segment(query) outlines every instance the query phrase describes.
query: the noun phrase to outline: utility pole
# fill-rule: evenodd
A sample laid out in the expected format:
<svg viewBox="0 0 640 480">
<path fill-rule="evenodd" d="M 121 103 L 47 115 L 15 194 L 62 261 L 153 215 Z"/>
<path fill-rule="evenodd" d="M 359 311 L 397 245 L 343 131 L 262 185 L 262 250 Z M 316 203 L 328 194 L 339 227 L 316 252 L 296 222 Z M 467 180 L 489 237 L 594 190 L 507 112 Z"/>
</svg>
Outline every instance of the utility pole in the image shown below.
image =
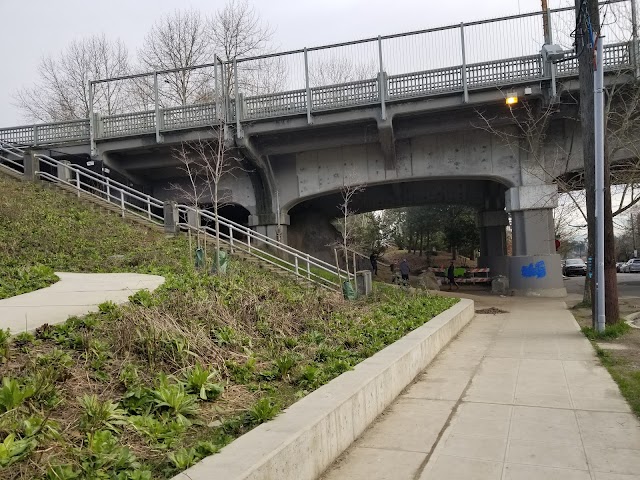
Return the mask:
<svg viewBox="0 0 640 480">
<path fill-rule="evenodd" d="M 611 211 L 610 176 L 608 161 L 604 157 L 603 176 L 604 186 L 598 190 L 603 192 L 604 207 L 596 212 L 596 164 L 594 94 L 594 49 L 597 36 L 600 32 L 600 21 L 598 0 L 575 0 L 577 25 L 575 46 L 579 63 L 580 103 L 580 121 L 583 134 L 582 138 L 584 169 L 584 185 L 586 196 L 586 203 L 588 234 L 587 238 L 588 246 L 587 261 L 594 265 L 604 260 L 604 273 L 598 281 L 606 290 L 604 301 L 606 322 L 612 324 L 619 321 L 619 311 L 615 262 L 615 241 Z M 592 317 L 594 329 L 598 328 L 598 316 L 596 310 L 595 283 L 587 277 L 585 284 L 584 301 L 592 304 Z M 600 256 L 596 257 L 596 217 L 597 212 L 603 220 L 604 230 L 604 245 L 604 252 L 600 250 Z M 606 113 L 598 116 L 604 123 L 602 130 L 606 131 Z"/>
<path fill-rule="evenodd" d="M 596 65 L 594 73 L 594 132 L 595 154 L 596 212 L 596 261 L 597 266 L 596 279 L 596 306 L 597 332 L 604 332 L 606 320 L 605 313 L 605 287 L 606 283 L 605 274 L 605 180 L 604 135 L 604 97 L 603 50 L 603 38 L 599 36 L 596 40 Z"/>
</svg>

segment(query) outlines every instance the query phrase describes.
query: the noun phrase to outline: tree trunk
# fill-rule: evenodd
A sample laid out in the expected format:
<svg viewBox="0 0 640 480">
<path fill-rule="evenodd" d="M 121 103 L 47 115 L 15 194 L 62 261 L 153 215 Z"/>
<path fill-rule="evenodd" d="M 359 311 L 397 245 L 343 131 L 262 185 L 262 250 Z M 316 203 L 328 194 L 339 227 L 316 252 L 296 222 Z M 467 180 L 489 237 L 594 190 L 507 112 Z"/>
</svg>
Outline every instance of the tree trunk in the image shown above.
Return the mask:
<svg viewBox="0 0 640 480">
<path fill-rule="evenodd" d="M 604 168 L 605 188 L 604 202 L 605 256 L 604 260 L 605 276 L 605 309 L 606 325 L 611 325 L 620 322 L 617 282 L 616 260 L 615 253 L 615 237 L 613 223 L 609 158 L 606 155 Z"/>
<path fill-rule="evenodd" d="M 423 252 L 423 243 L 424 235 L 422 232 L 420 235 L 420 243 L 419 252 L 419 256 L 422 256 Z"/>
</svg>

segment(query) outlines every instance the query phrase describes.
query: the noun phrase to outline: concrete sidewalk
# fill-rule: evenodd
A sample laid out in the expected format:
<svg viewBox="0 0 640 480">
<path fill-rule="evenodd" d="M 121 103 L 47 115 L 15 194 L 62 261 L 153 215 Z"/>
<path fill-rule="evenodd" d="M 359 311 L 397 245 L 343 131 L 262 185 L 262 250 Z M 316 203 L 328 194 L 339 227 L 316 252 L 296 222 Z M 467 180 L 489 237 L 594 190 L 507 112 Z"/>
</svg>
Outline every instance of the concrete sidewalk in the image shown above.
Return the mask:
<svg viewBox="0 0 640 480">
<path fill-rule="evenodd" d="M 97 310 L 99 304 L 108 301 L 116 303 L 126 303 L 129 296 L 142 289 L 154 290 L 164 282 L 164 278 L 160 276 L 128 273 L 94 274 L 74 273 L 55 273 L 61 279 L 52 286 L 22 295 L 0 300 L 0 328 L 4 329 L 9 328 L 12 334 L 33 330 L 45 323 L 52 324 L 64 322 L 71 316 L 79 316 Z"/>
<path fill-rule="evenodd" d="M 323 476 L 323 480 L 415 480 L 640 480 L 640 423 L 631 412 L 610 375 L 600 364 L 591 345 L 580 332 L 578 326 L 562 301 L 518 298 L 497 298 L 491 303 L 510 313 L 499 315 L 478 315 L 432 364 Z"/>
</svg>

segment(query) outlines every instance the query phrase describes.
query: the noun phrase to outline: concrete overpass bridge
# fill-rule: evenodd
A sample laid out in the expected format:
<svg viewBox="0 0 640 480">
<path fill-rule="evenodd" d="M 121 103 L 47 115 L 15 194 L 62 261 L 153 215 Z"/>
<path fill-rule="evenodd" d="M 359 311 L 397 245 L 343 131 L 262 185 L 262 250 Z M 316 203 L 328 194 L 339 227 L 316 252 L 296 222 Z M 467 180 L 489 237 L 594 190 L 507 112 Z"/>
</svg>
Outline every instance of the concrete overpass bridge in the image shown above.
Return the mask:
<svg viewBox="0 0 640 480">
<path fill-rule="evenodd" d="M 478 109 L 496 117 L 506 110 L 505 96 L 515 94 L 523 101 L 545 103 L 577 88 L 577 61 L 568 53 L 564 62 L 551 63 L 542 52 L 543 46 L 556 43 L 568 48 L 574 23 L 572 9 L 567 8 L 431 29 L 225 62 L 217 58 L 210 64 L 187 69 L 200 72 L 208 87 L 209 101 L 174 105 L 163 79 L 185 71 L 165 71 L 90 82 L 93 108 L 89 119 L 0 129 L 0 140 L 28 146 L 53 157 L 79 163 L 89 161 L 118 174 L 161 200 L 177 199 L 176 185 L 187 181 L 174 154 L 175 147 L 187 142 L 216 139 L 221 129 L 230 154 L 244 168 L 222 180 L 221 188 L 228 194 L 232 205 L 224 214 L 272 237 L 280 236 L 291 245 L 315 254 L 333 235 L 329 223 L 336 215 L 340 188 L 349 183 L 367 187 L 353 202 L 360 212 L 427 203 L 457 203 L 476 207 L 481 235 L 481 263 L 508 277 L 515 292 L 560 295 L 564 292 L 555 243 L 552 212 L 557 200 L 553 176 L 563 174 L 555 165 L 542 165 L 523 150 L 514 149 L 480 126 Z M 604 62 L 612 80 L 634 78 L 638 68 L 638 40 L 616 41 L 627 29 L 622 21 L 610 27 Z M 148 86 L 149 108 L 135 109 L 107 115 L 100 99 L 105 88 L 121 88 L 125 85 Z M 550 123 L 547 142 L 550 160 L 559 145 L 572 144 L 571 168 L 581 167 L 580 128 L 559 116 Z M 284 82 L 268 93 L 251 90 L 263 80 L 248 77 L 258 71 L 269 77 L 275 70 L 286 73 Z M 338 64 L 348 68 L 340 83 L 330 83 L 322 73 Z M 513 256 L 507 256 L 505 227 L 510 224 L 513 232 Z M 608 8 L 630 9 L 630 0 L 610 1 Z M 635 14 L 629 21 L 628 32 L 635 31 Z M 212 202 L 204 195 L 201 203 Z"/>
</svg>

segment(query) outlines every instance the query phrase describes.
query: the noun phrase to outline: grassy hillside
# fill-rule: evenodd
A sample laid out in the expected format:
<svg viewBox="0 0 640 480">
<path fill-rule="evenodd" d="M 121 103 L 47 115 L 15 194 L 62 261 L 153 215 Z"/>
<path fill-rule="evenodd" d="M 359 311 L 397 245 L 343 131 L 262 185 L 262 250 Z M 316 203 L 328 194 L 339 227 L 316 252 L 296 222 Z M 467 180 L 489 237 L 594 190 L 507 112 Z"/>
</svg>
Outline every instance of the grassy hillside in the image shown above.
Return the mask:
<svg viewBox="0 0 640 480">
<path fill-rule="evenodd" d="M 163 253 L 172 246 L 165 241 L 162 233 L 140 227 L 127 221 L 95 212 L 87 204 L 49 188 L 41 188 L 0 174 L 0 299 L 38 289 L 56 281 L 52 271 L 56 269 L 78 272 L 146 271 L 151 268 L 172 266 L 177 267 L 177 263 L 169 261 L 178 258 L 173 255 L 168 259 Z M 113 255 L 126 254 L 125 260 L 109 260 Z"/>
<path fill-rule="evenodd" d="M 0 217 L 0 269 L 6 279 L 8 271 L 32 266 L 79 271 L 129 270 L 165 274 L 167 282 L 153 294 L 143 291 L 133 296 L 129 305 L 102 304 L 100 312 L 56 326 L 42 326 L 34 336 L 23 334 L 11 340 L 6 333 L 0 336 L 0 479 L 73 479 L 77 478 L 152 479 L 169 478 L 259 424 L 273 418 L 279 411 L 451 306 L 455 299 L 414 295 L 382 286 L 370 300 L 347 303 L 333 293 L 310 289 L 232 258 L 229 273 L 222 278 L 194 270 L 186 239 L 166 239 L 160 234 L 95 212 L 83 204 L 53 191 L 0 177 L 2 193 Z M 117 264 L 107 260 L 114 254 L 125 255 Z"/>
</svg>

